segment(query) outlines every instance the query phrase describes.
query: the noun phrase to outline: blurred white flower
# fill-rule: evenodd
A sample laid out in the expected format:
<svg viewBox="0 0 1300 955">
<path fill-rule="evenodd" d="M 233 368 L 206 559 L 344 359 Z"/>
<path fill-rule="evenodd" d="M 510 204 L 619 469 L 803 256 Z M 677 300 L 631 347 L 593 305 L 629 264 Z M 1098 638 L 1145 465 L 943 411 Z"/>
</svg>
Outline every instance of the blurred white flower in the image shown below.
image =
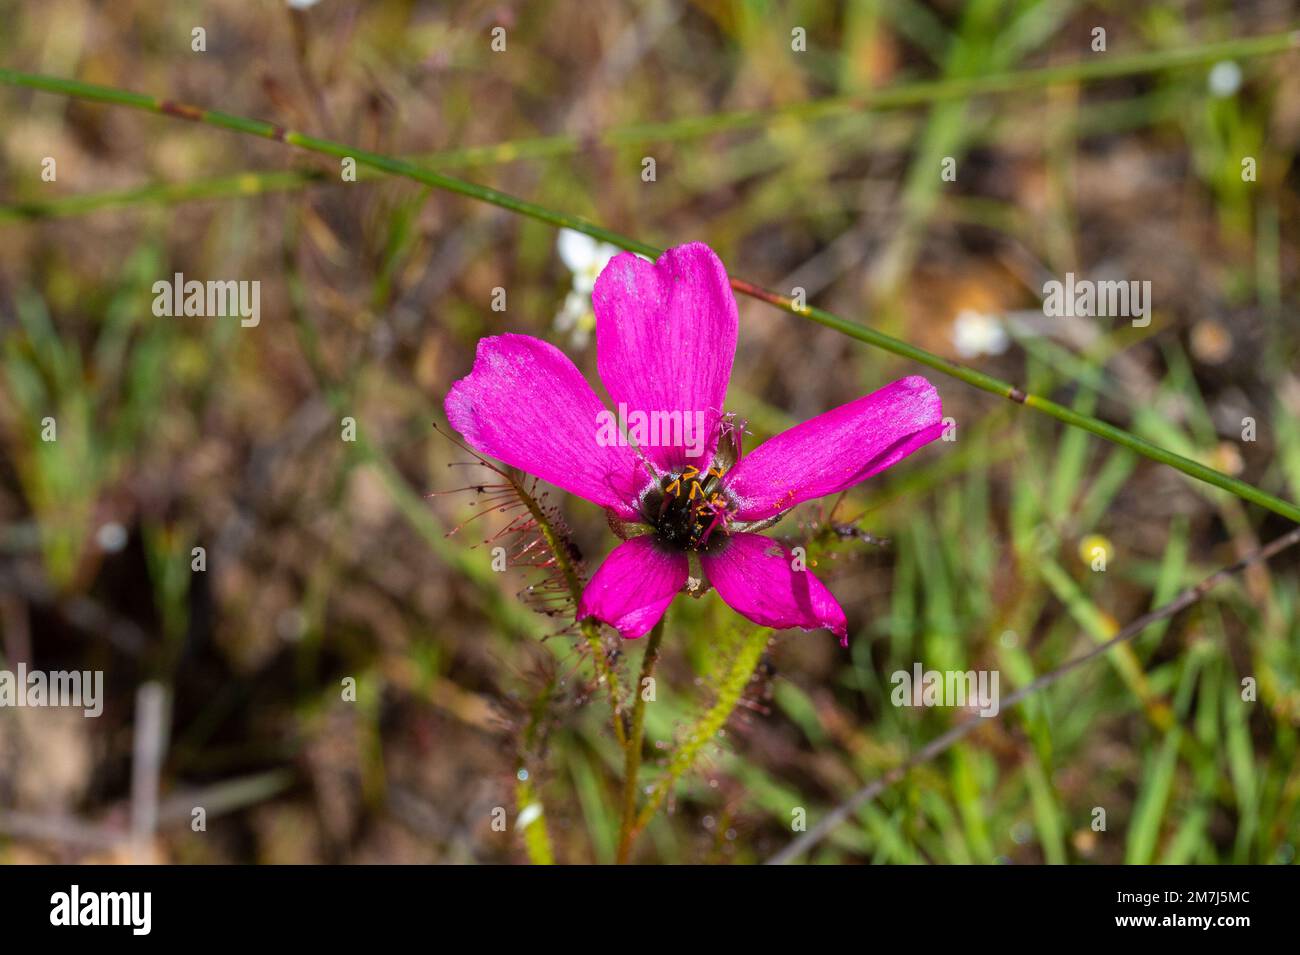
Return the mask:
<svg viewBox="0 0 1300 955">
<path fill-rule="evenodd" d="M 589 294 L 585 295 L 576 291 L 569 291 L 562 308 L 556 316 L 554 323 L 555 330 L 568 338 L 573 347 L 581 349 L 587 345 L 595 325 L 595 318 Z"/>
<path fill-rule="evenodd" d="M 1213 66 L 1208 75 L 1208 87 L 1211 94 L 1217 97 L 1224 98 L 1232 96 L 1239 90 L 1242 80 L 1242 72 L 1239 66 L 1234 61 L 1226 60 L 1217 63 Z"/>
<path fill-rule="evenodd" d="M 615 246 L 605 243 L 600 243 L 588 235 L 567 228 L 560 230 L 557 241 L 557 250 L 561 259 L 574 275 L 573 287 L 575 291 L 590 293 L 598 276 L 611 259 L 621 251 Z"/>
<path fill-rule="evenodd" d="M 102 525 L 97 531 L 96 540 L 101 549 L 108 553 L 115 553 L 121 551 L 126 545 L 128 538 L 127 530 L 119 522 L 109 522 Z"/>
<path fill-rule="evenodd" d="M 589 236 L 569 229 L 560 229 L 557 242 L 558 255 L 573 275 L 572 287 L 553 325 L 557 331 L 568 336 L 574 346 L 580 348 L 586 345 L 595 326 L 595 319 L 591 303 L 591 295 L 597 277 L 611 259 L 622 250 L 612 245 L 598 242 Z"/>
<path fill-rule="evenodd" d="M 997 317 L 971 309 L 963 309 L 957 316 L 953 324 L 951 335 L 953 343 L 958 353 L 964 358 L 973 358 L 983 354 L 998 355 L 1006 351 L 1010 343 L 1008 336 L 1002 324 Z"/>
<path fill-rule="evenodd" d="M 316 5 L 321 0 L 287 0 L 288 6 L 294 9 L 303 10 L 308 9 Z"/>
</svg>

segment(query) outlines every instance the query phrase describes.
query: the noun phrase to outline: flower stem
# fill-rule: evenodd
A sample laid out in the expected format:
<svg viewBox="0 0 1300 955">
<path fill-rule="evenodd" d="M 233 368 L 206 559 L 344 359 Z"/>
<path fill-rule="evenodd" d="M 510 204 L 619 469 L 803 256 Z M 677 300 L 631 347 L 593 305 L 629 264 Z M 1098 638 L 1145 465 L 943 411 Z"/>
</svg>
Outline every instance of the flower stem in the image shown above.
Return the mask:
<svg viewBox="0 0 1300 955">
<path fill-rule="evenodd" d="M 637 788 L 643 745 L 646 696 L 646 681 L 651 678 L 658 660 L 665 621 L 661 618 L 650 633 L 637 685 L 634 689 L 634 700 L 630 734 L 626 744 L 622 816 L 617 857 L 618 864 L 626 864 L 629 860 L 632 845 L 638 829 L 635 825 Z"/>
<path fill-rule="evenodd" d="M 506 471 L 506 477 L 515 488 L 537 525 L 563 576 L 576 610 L 581 598 L 582 586 L 577 569 L 568 554 L 568 549 L 542 508 L 513 473 Z M 599 681 L 606 684 L 610 702 L 613 729 L 618 743 L 626 749 L 628 745 L 628 730 L 623 717 L 621 693 L 617 671 L 608 664 L 598 624 L 592 617 L 579 622 L 579 627 L 590 649 Z"/>
</svg>

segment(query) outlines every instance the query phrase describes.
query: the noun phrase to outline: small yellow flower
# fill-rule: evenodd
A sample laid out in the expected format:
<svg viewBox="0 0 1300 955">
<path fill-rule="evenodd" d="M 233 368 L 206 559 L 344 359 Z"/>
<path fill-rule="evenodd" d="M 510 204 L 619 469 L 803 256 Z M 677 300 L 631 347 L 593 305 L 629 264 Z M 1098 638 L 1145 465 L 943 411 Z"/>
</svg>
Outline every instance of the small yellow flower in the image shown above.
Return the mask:
<svg viewBox="0 0 1300 955">
<path fill-rule="evenodd" d="M 1101 534 L 1090 534 L 1080 539 L 1078 553 L 1082 562 L 1095 570 L 1105 570 L 1114 556 L 1115 550 L 1110 540 Z"/>
</svg>

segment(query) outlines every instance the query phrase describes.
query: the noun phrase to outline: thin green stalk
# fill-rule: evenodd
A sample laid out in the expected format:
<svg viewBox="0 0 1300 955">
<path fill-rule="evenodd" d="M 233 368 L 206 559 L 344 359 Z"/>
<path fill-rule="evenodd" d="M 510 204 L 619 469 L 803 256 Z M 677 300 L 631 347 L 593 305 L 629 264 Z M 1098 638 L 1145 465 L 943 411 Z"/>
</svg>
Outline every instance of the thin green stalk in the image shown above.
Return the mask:
<svg viewBox="0 0 1300 955">
<path fill-rule="evenodd" d="M 554 678 L 547 680 L 541 692 L 532 702 L 529 719 L 524 729 L 516 765 L 516 805 L 523 831 L 525 848 L 531 862 L 537 865 L 554 865 L 554 854 L 545 819 L 545 809 L 540 790 L 527 768 L 526 754 L 538 749 L 543 735 L 543 729 L 556 687 Z"/>
<path fill-rule="evenodd" d="M 202 199 L 247 197 L 270 193 L 294 190 L 313 185 L 344 184 L 343 180 L 320 169 L 253 171 L 189 182 L 151 184 L 146 186 L 46 199 L 20 201 L 0 206 L 0 224 L 15 222 L 76 216 L 105 209 L 148 203 L 168 204 Z M 411 157 L 407 160 L 429 169 L 468 167 L 504 163 L 516 160 L 545 158 L 576 152 L 584 144 L 577 137 L 551 136 L 457 149 Z M 383 171 L 362 167 L 357 170 L 358 182 L 385 178 Z"/>
<path fill-rule="evenodd" d="M 42 200 L 22 201 L 0 206 L 0 223 L 23 222 L 51 218 L 70 217 L 106 209 L 155 202 L 164 204 L 194 200 L 248 196 L 297 188 L 313 183 L 324 183 L 328 177 L 318 169 L 268 172 L 247 172 L 236 175 L 183 183 L 156 183 L 145 186 Z"/>
<path fill-rule="evenodd" d="M 0 69 L 0 83 L 45 91 L 187 119 L 215 127 L 285 143 L 320 154 L 354 159 L 356 163 L 484 202 L 557 226 L 572 229 L 616 246 L 654 258 L 663 250 L 574 217 L 478 184 L 467 182 L 402 160 L 288 130 L 276 124 L 80 81 Z M 1300 523 L 1300 507 L 1181 455 L 1174 454 L 1120 428 L 1082 414 L 976 370 L 965 367 L 896 338 L 815 307 L 800 307 L 791 299 L 739 279 L 731 279 L 735 290 L 836 330 L 865 343 L 919 363 L 985 391 L 1003 396 L 1098 436 Z M 1230 56 L 1243 57 L 1277 52 L 1300 45 L 1299 32 L 1140 55 L 1146 69 L 1169 68 Z M 1055 67 L 1035 72 L 1055 83 L 1114 75 L 1127 62 L 1132 70 L 1133 57 Z M 957 88 L 962 96 L 1017 88 L 1014 75 L 924 83 L 934 97 L 945 98 Z M 818 101 L 793 114 L 807 117 L 826 108 L 826 101 Z"/>
<path fill-rule="evenodd" d="M 1194 460 L 1167 450 L 1123 429 L 1079 412 L 984 373 L 957 363 L 861 324 L 813 306 L 800 306 L 789 298 L 734 278 L 731 285 L 739 292 L 759 299 L 791 313 L 803 316 L 855 339 L 916 362 L 984 391 L 998 395 L 1046 414 L 1068 425 L 1082 429 L 1135 452 L 1295 521 L 1300 523 L 1300 507 Z"/>
<path fill-rule="evenodd" d="M 530 777 L 517 778 L 516 791 L 516 807 L 520 817 L 528 816 L 523 829 L 525 850 L 531 863 L 535 865 L 555 865 L 555 860 L 553 846 L 547 829 L 544 808 L 540 793 Z"/>
<path fill-rule="evenodd" d="M 104 210 L 153 203 L 164 205 L 205 199 L 244 198 L 273 193 L 296 191 L 309 186 L 342 185 L 343 180 L 320 169 L 252 171 L 188 182 L 163 183 L 85 194 L 26 200 L 0 205 L 0 225 L 77 216 Z M 448 169 L 489 166 L 523 160 L 544 160 L 568 156 L 595 145 L 606 148 L 628 147 L 649 142 L 665 143 L 693 138 L 706 131 L 695 116 L 661 123 L 609 129 L 590 137 L 567 134 L 528 138 L 402 157 L 429 169 Z M 1080 109 L 1079 128 L 1114 132 L 1116 128 L 1132 125 L 1139 116 L 1142 122 L 1171 114 L 1169 106 L 1153 107 L 1142 98 L 1112 103 L 1091 104 Z M 859 126 L 841 126 L 829 143 L 832 147 L 839 139 L 854 138 L 855 148 L 875 149 L 888 145 L 888 140 L 862 142 Z M 383 180 L 384 173 L 364 167 L 357 170 L 357 181 Z M 750 114 L 771 121 L 786 118 L 782 106 L 766 112 Z M 974 142 L 991 135 L 994 127 L 986 127 L 971 135 Z M 873 121 L 867 111 L 858 115 L 832 118 Z M 813 125 L 826 119 L 814 116 L 806 121 Z M 738 175 L 744 165 L 731 169 L 731 175 Z M 898 91 L 914 84 L 890 88 Z"/>
<path fill-rule="evenodd" d="M 643 658 L 640 677 L 634 691 L 634 704 L 629 738 L 626 745 L 622 816 L 617 857 L 618 864 L 626 864 L 629 860 L 631 849 L 636 833 L 636 798 L 643 745 L 646 696 L 646 680 L 651 679 L 658 660 L 664 628 L 664 620 L 662 617 L 651 631 Z"/>
<path fill-rule="evenodd" d="M 629 730 L 625 724 L 622 709 L 622 695 L 617 672 L 607 660 L 598 622 L 590 617 L 579 622 L 579 627 L 589 647 L 599 681 L 605 683 L 610 702 L 612 721 L 615 736 L 621 747 L 628 748 Z M 566 545 L 561 539 L 545 512 L 512 473 L 507 472 L 506 477 L 515 488 L 541 532 L 550 551 L 554 555 L 576 609 L 580 603 L 583 586 Z"/>
</svg>

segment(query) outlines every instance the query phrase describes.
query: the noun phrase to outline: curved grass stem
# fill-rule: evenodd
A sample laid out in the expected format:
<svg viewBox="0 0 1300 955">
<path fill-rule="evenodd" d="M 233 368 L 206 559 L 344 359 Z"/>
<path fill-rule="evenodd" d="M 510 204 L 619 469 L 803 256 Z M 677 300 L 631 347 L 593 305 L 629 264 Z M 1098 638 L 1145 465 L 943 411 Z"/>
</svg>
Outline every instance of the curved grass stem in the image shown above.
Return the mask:
<svg viewBox="0 0 1300 955">
<path fill-rule="evenodd" d="M 319 154 L 355 160 L 357 164 L 490 204 L 558 227 L 569 228 L 630 251 L 657 258 L 661 248 L 489 187 L 461 180 L 407 161 L 293 131 L 276 124 L 96 84 L 0 68 L 0 83 L 152 112 L 289 144 Z M 736 291 L 831 328 L 867 344 L 914 361 L 987 392 L 997 394 L 1128 449 L 1299 523 L 1300 507 L 1196 461 L 1160 447 L 1121 428 L 1073 410 L 856 322 L 815 307 L 801 307 L 791 299 L 739 279 L 731 280 Z M 1242 58 L 1275 53 L 1300 46 L 1300 31 L 1078 64 L 1034 71 L 1035 84 L 1048 85 L 1123 74 L 1141 69 L 1154 70 L 1214 61 L 1224 57 Z M 784 115 L 807 119 L 823 113 L 962 97 L 1027 88 L 1023 73 L 916 84 L 905 97 L 891 99 L 884 90 L 871 96 L 799 104 Z M 710 130 L 719 130 L 718 117 L 700 117 Z"/>
</svg>

